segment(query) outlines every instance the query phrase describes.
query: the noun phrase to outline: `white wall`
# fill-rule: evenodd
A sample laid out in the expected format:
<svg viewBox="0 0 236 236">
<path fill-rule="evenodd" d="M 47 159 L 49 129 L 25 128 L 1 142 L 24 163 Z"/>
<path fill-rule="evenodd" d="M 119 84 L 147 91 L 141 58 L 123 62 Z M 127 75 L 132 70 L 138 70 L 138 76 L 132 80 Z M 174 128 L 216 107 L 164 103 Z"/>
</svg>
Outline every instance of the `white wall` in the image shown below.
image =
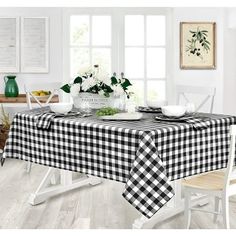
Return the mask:
<svg viewBox="0 0 236 236">
<path fill-rule="evenodd" d="M 236 43 L 236 9 L 212 8 L 172 8 L 170 12 L 170 21 L 168 24 L 171 28 L 168 34 L 168 54 L 169 56 L 167 60 L 169 66 L 168 71 L 168 93 L 170 101 L 173 103 L 175 98 L 174 93 L 175 84 L 195 85 L 202 86 L 216 86 L 216 98 L 214 112 L 219 113 L 223 113 L 236 114 L 232 101 L 236 101 Z M 215 70 L 180 70 L 179 65 L 179 24 L 183 21 L 212 21 L 216 22 L 216 61 L 217 65 Z M 50 70 L 48 74 L 24 74 L 18 73 L 17 80 L 20 88 L 20 92 L 23 92 L 23 85 L 25 81 L 37 82 L 42 81 L 59 81 L 63 82 L 63 73 L 66 74 L 65 67 L 63 63 L 63 33 L 68 33 L 67 29 L 63 29 L 63 14 L 69 9 L 57 8 L 0 8 L 0 16 L 48 16 L 50 24 L 49 30 L 50 34 Z M 3 93 L 4 89 L 3 74 L 0 74 L 0 93 Z"/>
<path fill-rule="evenodd" d="M 224 72 L 224 113 L 236 115 L 236 109 L 235 105 L 236 99 L 236 8 L 226 9 L 226 24 L 225 33 L 224 38 L 225 36 L 224 53 L 225 53 L 224 58 L 225 63 Z"/>
<path fill-rule="evenodd" d="M 215 101 L 214 112 L 219 113 L 223 113 L 223 103 L 224 73 L 224 14 L 224 8 L 174 8 L 172 16 L 173 26 L 173 60 L 174 60 L 172 73 L 173 91 L 174 93 L 174 85 L 179 84 L 189 85 L 204 86 L 211 86 L 216 87 L 216 97 Z M 180 47 L 179 44 L 179 27 L 181 21 L 207 21 L 216 22 L 216 64 L 217 62 L 216 69 L 212 70 L 184 70 L 180 69 L 179 64 Z"/>
<path fill-rule="evenodd" d="M 50 81 L 54 82 L 58 81 L 62 81 L 63 72 L 62 57 L 62 8 L 0 8 L 0 16 L 44 16 L 49 17 L 49 51 L 50 49 L 49 56 L 49 73 L 41 74 L 27 74 L 17 73 L 17 82 L 19 86 L 20 92 L 23 93 L 24 91 L 23 86 L 25 81 L 36 82 L 46 82 Z M 4 85 L 3 78 L 4 74 L 0 74 L 0 93 L 4 93 Z"/>
</svg>

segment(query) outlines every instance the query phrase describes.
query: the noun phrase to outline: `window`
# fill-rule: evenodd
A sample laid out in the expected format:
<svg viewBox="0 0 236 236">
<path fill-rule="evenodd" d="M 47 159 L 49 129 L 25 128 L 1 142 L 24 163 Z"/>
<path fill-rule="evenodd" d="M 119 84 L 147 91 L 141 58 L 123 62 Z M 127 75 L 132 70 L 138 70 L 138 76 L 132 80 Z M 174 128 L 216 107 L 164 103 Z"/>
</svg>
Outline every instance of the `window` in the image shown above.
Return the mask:
<svg viewBox="0 0 236 236">
<path fill-rule="evenodd" d="M 125 73 L 128 78 L 130 78 L 134 86 L 134 90 L 136 94 L 136 102 L 140 104 L 147 100 L 165 99 L 166 95 L 166 50 L 165 45 L 166 40 L 165 38 L 166 32 L 165 16 L 161 15 L 126 15 L 125 18 Z"/>
<path fill-rule="evenodd" d="M 108 73 L 111 74 L 111 16 L 102 16 L 80 15 L 74 15 L 70 17 L 70 74 L 71 78 L 73 78 L 80 73 L 81 73 L 90 66 L 97 64 L 102 65 L 103 69 Z"/>
<path fill-rule="evenodd" d="M 129 14 L 129 10 L 103 14 L 99 15 L 95 15 L 93 11 L 88 9 L 88 14 L 83 13 L 70 15 L 70 77 L 74 78 L 79 72 L 83 72 L 84 68 L 92 65 L 97 64 L 111 75 L 113 71 L 119 73 L 124 72 L 126 77 L 132 81 L 133 85 L 132 89 L 135 93 L 135 99 L 138 104 L 144 104 L 146 100 L 159 99 L 166 99 L 166 15 L 162 14 L 145 11 L 145 14 L 133 13 Z"/>
</svg>

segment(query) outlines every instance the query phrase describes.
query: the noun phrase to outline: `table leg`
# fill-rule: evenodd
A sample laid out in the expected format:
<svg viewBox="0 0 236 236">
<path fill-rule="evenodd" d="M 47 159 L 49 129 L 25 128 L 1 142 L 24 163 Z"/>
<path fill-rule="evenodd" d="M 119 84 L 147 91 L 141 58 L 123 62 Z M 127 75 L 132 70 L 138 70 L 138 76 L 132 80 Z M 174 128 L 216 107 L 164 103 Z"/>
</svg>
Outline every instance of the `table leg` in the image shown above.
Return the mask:
<svg viewBox="0 0 236 236">
<path fill-rule="evenodd" d="M 35 192 L 30 195 L 29 199 L 29 203 L 32 205 L 36 205 L 41 203 L 45 201 L 49 198 L 56 195 L 87 185 L 96 185 L 101 183 L 102 182 L 100 178 L 91 176 L 84 175 L 84 176 L 74 180 L 72 180 L 72 172 L 64 170 L 60 170 L 60 184 L 51 186 L 49 186 L 52 177 L 57 169 L 50 167 L 47 172 L 40 184 Z"/>
</svg>

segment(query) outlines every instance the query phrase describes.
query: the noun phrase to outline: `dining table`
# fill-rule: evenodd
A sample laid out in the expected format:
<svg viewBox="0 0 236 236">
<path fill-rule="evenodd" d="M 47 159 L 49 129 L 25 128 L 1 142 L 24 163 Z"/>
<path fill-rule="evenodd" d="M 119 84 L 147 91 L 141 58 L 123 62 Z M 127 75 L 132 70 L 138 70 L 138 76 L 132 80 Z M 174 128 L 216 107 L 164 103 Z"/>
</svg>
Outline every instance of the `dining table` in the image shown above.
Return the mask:
<svg viewBox="0 0 236 236">
<path fill-rule="evenodd" d="M 2 165 L 10 158 L 28 161 L 49 167 L 49 170 L 35 193 L 31 195 L 30 203 L 34 205 L 40 203 L 53 196 L 87 184 L 95 185 L 101 182 L 101 178 L 117 181 L 124 183 L 123 198 L 141 213 L 142 221 L 136 221 L 135 225 L 142 224 L 158 216 L 158 212 L 174 198 L 176 193 L 173 183 L 182 179 L 207 172 L 225 168 L 227 164 L 230 140 L 229 131 L 230 125 L 236 124 L 236 117 L 230 115 L 202 113 L 195 113 L 189 116 L 190 119 L 161 119 L 160 110 L 154 113 L 147 110 L 143 111 L 143 117 L 139 120 L 132 121 L 122 120 L 104 120 L 96 116 L 95 112 L 88 114 L 83 114 L 75 109 L 73 114 L 57 115 L 51 113 L 49 106 L 17 113 L 14 117 L 1 161 Z M 63 172 L 61 184 L 58 188 L 46 189 L 47 182 L 53 176 L 53 171 L 59 169 Z M 84 174 L 85 178 L 76 183 L 71 180 L 71 172 L 78 172 Z M 70 173 L 70 178 L 64 173 Z"/>
</svg>

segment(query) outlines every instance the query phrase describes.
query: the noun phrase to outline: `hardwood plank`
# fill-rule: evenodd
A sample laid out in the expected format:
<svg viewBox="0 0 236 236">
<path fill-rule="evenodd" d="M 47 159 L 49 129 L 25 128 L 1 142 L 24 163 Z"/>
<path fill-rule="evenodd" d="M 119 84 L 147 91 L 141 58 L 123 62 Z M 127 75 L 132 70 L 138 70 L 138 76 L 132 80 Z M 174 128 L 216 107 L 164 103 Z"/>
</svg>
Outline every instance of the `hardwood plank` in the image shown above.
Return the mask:
<svg viewBox="0 0 236 236">
<path fill-rule="evenodd" d="M 12 229 L 21 228 L 34 229 L 38 228 L 43 229 L 83 229 L 87 228 L 96 229 L 100 228 L 119 229 L 124 229 L 131 228 L 134 220 L 141 215 L 130 204 L 125 201 L 121 195 L 125 184 L 107 180 L 104 180 L 102 184 L 91 187 L 86 187 L 63 194 L 50 199 L 44 203 L 37 206 L 30 206 L 27 201 L 29 194 L 35 190 L 47 170 L 47 167 L 33 164 L 31 174 L 26 174 L 24 167 L 26 162 L 12 159 L 8 159 L 0 170 L 0 228 L 5 229 Z M 218 223 L 214 224 L 212 215 L 199 212 L 193 212 L 191 224 L 190 228 L 199 229 L 203 228 L 214 229 L 223 228 L 222 219 L 219 215 Z M 183 219 L 183 214 L 180 214 L 159 224 L 155 225 L 154 229 L 182 229 L 184 225 Z M 236 223 L 234 219 L 236 216 L 236 203 L 234 197 L 230 203 L 230 220 L 231 228 L 236 228 Z M 210 204 L 203 208 L 213 208 L 213 202 L 210 200 Z"/>
</svg>

